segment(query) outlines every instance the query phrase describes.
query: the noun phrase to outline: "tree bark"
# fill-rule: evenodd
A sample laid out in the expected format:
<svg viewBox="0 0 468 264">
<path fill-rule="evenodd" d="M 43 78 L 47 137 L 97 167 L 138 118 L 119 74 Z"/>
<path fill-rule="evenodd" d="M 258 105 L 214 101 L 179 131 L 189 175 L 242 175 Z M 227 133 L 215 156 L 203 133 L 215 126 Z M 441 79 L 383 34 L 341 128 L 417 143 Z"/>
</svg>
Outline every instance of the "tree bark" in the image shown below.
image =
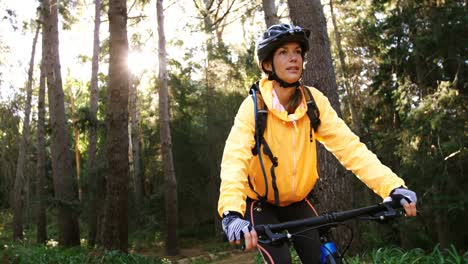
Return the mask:
<svg viewBox="0 0 468 264">
<path fill-rule="evenodd" d="M 78 214 L 77 208 L 79 203 L 77 196 L 77 192 L 69 146 L 69 135 L 67 127 L 67 122 L 65 113 L 64 100 L 60 67 L 58 28 L 58 5 L 57 0 L 43 0 L 46 7 L 45 17 L 46 26 L 47 68 L 47 80 L 49 107 L 50 113 L 52 166 L 55 197 L 58 210 L 57 219 L 59 230 L 59 245 L 67 247 L 80 245 Z"/>
<path fill-rule="evenodd" d="M 46 57 L 45 55 L 46 41 L 45 31 L 42 29 L 42 56 L 40 68 L 40 81 L 38 97 L 38 110 L 37 133 L 37 158 L 36 175 L 37 179 L 36 184 L 36 195 L 38 199 L 37 212 L 37 244 L 45 244 L 47 237 L 47 229 L 46 206 L 45 204 L 47 195 L 46 178 L 46 160 L 45 137 L 45 95 L 46 67 L 47 62 L 45 61 Z"/>
<path fill-rule="evenodd" d="M 172 150 L 172 144 L 170 126 L 170 121 L 168 97 L 168 76 L 167 69 L 166 46 L 166 42 L 164 28 L 164 23 L 163 0 L 157 0 L 157 15 L 159 40 L 158 44 L 159 50 L 159 104 L 160 132 L 161 143 L 162 147 L 163 167 L 165 178 L 165 188 L 166 222 L 167 226 L 166 247 L 166 253 L 169 255 L 176 255 L 179 251 L 178 237 L 177 232 L 178 217 L 177 188 L 177 183 L 174 166 Z"/>
<path fill-rule="evenodd" d="M 87 165 L 88 175 L 88 187 L 85 192 L 88 197 L 88 243 L 91 247 L 95 245 L 98 231 L 98 213 L 102 208 L 102 199 L 99 199 L 99 195 L 103 195 L 103 191 L 97 191 L 104 189 L 104 186 L 98 186 L 103 177 L 97 173 L 96 165 L 97 149 L 97 140 L 98 122 L 97 118 L 98 100 L 98 94 L 99 90 L 98 81 L 99 64 L 100 44 L 100 35 L 101 13 L 101 0 L 94 0 L 95 8 L 95 14 L 93 40 L 92 70 L 91 74 L 90 97 L 90 112 L 91 124 L 89 128 L 89 132 L 88 139 L 89 143 L 88 150 L 88 161 Z"/>
<path fill-rule="evenodd" d="M 31 56 L 28 73 L 28 78 L 26 90 L 27 96 L 25 104 L 23 124 L 23 129 L 19 149 L 18 159 L 16 169 L 16 174 L 14 186 L 13 222 L 13 240 L 19 240 L 23 239 L 23 217 L 25 188 L 28 181 L 25 181 L 24 169 L 27 165 L 28 145 L 28 141 L 30 126 L 30 119 L 33 75 L 34 67 L 34 61 L 36 50 L 37 41 L 40 29 L 40 25 L 37 25 L 35 35 L 33 39 Z"/>
<path fill-rule="evenodd" d="M 130 99 L 131 133 L 131 149 L 132 153 L 133 175 L 134 189 L 135 195 L 135 199 L 137 210 L 142 206 L 143 202 L 143 180 L 141 170 L 140 144 L 139 136 L 138 123 L 138 93 L 137 88 L 140 81 L 135 79 L 131 82 Z"/>
<path fill-rule="evenodd" d="M 128 252 L 128 186 L 129 182 L 128 137 L 128 108 L 129 86 L 129 72 L 127 64 L 128 49 L 127 26 L 127 8 L 125 0 L 115 0 L 109 2 L 109 8 L 108 15 L 109 19 L 110 45 L 109 77 L 108 92 L 108 105 L 107 120 L 108 124 L 107 131 L 107 162 L 106 195 L 104 207 L 104 218 L 101 226 L 102 240 L 102 244 L 107 250 L 116 249 L 124 252 Z"/>
<path fill-rule="evenodd" d="M 81 154 L 79 148 L 79 131 L 77 125 L 76 126 L 77 119 L 74 118 L 72 119 L 73 125 L 74 146 L 75 152 L 75 158 L 76 176 L 78 191 L 78 198 L 81 203 L 82 199 L 82 186 L 80 177 L 81 173 L 81 165 L 80 158 Z M 76 112 L 75 101 L 73 90 L 70 86 L 69 94 L 70 96 L 71 113 L 72 117 Z"/>
<path fill-rule="evenodd" d="M 362 136 L 362 127 L 356 104 L 356 101 L 360 99 L 356 95 L 355 89 L 351 86 L 349 79 L 348 70 L 346 62 L 346 56 L 341 43 L 341 35 L 339 31 L 339 27 L 338 27 L 334 10 L 333 1 L 334 0 L 330 0 L 330 10 L 334 32 L 336 45 L 337 47 L 339 58 L 342 74 L 344 87 L 349 99 L 349 103 L 348 105 L 351 115 L 352 122 L 352 126 L 357 135 Z"/>
<path fill-rule="evenodd" d="M 267 27 L 268 28 L 273 25 L 278 24 L 280 23 L 279 18 L 277 14 L 277 9 L 275 5 L 275 1 L 273 0 L 262 0 L 263 9 L 264 13 L 265 20 Z"/>
<path fill-rule="evenodd" d="M 307 60 L 309 64 L 304 71 L 303 80 L 306 85 L 311 85 L 316 87 L 326 95 L 335 111 L 341 116 L 337 87 L 331 54 L 325 18 L 320 0 L 288 0 L 288 4 L 292 21 L 296 24 L 311 30 L 310 43 L 310 49 L 307 55 Z M 318 159 L 320 180 L 313 191 L 313 196 L 317 198 L 319 202 L 318 207 L 319 211 L 328 211 L 341 210 L 352 207 L 353 201 L 353 193 L 351 190 L 351 177 L 345 177 L 345 171 L 333 155 L 327 151 L 322 145 L 318 144 Z M 349 239 L 348 234 L 343 234 L 339 239 L 339 244 L 343 243 Z"/>
</svg>

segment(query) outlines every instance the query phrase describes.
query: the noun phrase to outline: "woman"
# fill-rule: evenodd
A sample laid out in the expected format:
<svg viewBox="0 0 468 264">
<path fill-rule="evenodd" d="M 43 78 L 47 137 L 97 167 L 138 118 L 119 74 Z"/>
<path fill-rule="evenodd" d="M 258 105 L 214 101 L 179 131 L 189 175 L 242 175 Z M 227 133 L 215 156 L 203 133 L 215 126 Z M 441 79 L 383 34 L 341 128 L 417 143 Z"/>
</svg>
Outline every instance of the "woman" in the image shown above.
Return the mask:
<svg viewBox="0 0 468 264">
<path fill-rule="evenodd" d="M 257 247 L 267 263 L 291 263 L 288 246 L 272 246 L 259 244 L 255 230 L 250 226 L 260 224 L 271 224 L 303 218 L 316 216 L 315 210 L 307 199 L 318 178 L 317 168 L 316 141 L 320 141 L 348 169 L 352 171 L 370 188 L 383 198 L 389 197 L 400 200 L 408 216 L 416 216 L 416 194 L 404 187 L 405 182 L 379 161 L 375 155 L 366 148 L 337 115 L 324 95 L 315 88 L 302 86 L 300 82 L 303 70 L 304 56 L 309 48 L 308 39 L 310 32 L 300 27 L 289 24 L 271 25 L 257 44 L 257 55 L 259 66 L 266 75 L 258 84 L 261 95 L 268 110 L 268 121 L 263 136 L 268 145 L 277 158 L 277 162 L 267 158 L 260 159 L 263 151 L 254 156 L 251 151 L 255 146 L 255 103 L 250 96 L 241 104 L 225 146 L 221 168 L 221 182 L 218 212 L 223 218 L 222 223 L 223 229 L 230 242 L 239 244 L 243 234 L 246 250 Z M 293 238 L 293 244 L 303 263 L 318 263 L 320 255 L 320 243 L 317 231 L 308 231 L 302 235 L 308 238 Z M 320 125 L 316 130 L 311 131 L 307 110 L 305 89 L 309 89 L 316 103 L 320 116 Z M 264 176 L 262 166 L 268 168 Z"/>
</svg>

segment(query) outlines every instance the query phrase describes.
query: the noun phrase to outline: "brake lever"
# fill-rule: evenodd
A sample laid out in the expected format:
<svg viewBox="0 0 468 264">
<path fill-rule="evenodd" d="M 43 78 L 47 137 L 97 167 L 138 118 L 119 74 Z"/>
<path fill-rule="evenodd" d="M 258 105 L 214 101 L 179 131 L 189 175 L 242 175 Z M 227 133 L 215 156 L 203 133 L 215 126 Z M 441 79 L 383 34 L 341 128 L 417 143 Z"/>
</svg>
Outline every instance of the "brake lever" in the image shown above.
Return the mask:
<svg viewBox="0 0 468 264">
<path fill-rule="evenodd" d="M 386 204 L 384 204 L 386 208 L 386 210 L 372 215 L 372 216 L 361 217 L 358 219 L 363 220 L 368 220 L 380 222 L 385 222 L 388 220 L 400 217 L 404 215 L 404 214 L 402 211 L 393 209 L 390 205 Z"/>
<path fill-rule="evenodd" d="M 263 235 L 260 235 L 258 239 L 258 242 L 263 244 L 274 245 L 278 245 L 282 243 L 283 241 L 288 239 L 292 237 L 288 232 L 284 233 L 276 233 L 272 232 L 269 226 L 267 225 L 266 224 L 263 228 L 264 232 L 264 236 L 268 239 L 262 239 Z"/>
</svg>

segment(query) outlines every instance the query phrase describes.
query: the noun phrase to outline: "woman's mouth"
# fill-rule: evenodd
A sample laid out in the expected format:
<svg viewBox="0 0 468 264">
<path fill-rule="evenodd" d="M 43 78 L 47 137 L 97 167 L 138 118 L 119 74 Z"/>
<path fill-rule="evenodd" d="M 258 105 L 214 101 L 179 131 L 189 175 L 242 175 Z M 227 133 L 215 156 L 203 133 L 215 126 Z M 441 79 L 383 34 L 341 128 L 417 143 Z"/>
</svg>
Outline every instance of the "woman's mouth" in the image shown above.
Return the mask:
<svg viewBox="0 0 468 264">
<path fill-rule="evenodd" d="M 294 72 L 299 71 L 299 67 L 297 66 L 294 66 L 286 68 L 287 71 L 290 71 Z"/>
</svg>

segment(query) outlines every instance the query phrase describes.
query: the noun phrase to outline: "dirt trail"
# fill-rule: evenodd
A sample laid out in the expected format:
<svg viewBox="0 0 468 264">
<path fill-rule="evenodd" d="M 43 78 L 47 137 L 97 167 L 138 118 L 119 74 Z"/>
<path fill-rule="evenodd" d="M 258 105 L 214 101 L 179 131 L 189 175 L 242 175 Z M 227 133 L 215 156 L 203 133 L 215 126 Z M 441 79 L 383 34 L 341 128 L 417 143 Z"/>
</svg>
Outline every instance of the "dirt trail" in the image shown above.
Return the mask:
<svg viewBox="0 0 468 264">
<path fill-rule="evenodd" d="M 257 254 L 257 250 L 246 252 L 239 250 L 231 250 L 233 251 L 220 252 L 213 254 L 207 254 L 190 257 L 183 258 L 175 260 L 171 263 L 182 264 L 188 264 L 195 263 L 199 264 L 203 263 L 224 264 L 254 264 L 254 259 Z"/>
<path fill-rule="evenodd" d="M 218 261 L 213 262 L 213 263 L 218 264 L 231 264 L 235 263 L 250 264 L 254 264 L 254 259 L 257 254 L 256 250 L 249 252 L 243 252 L 235 254 L 232 254 L 226 258 L 224 258 Z"/>
</svg>

